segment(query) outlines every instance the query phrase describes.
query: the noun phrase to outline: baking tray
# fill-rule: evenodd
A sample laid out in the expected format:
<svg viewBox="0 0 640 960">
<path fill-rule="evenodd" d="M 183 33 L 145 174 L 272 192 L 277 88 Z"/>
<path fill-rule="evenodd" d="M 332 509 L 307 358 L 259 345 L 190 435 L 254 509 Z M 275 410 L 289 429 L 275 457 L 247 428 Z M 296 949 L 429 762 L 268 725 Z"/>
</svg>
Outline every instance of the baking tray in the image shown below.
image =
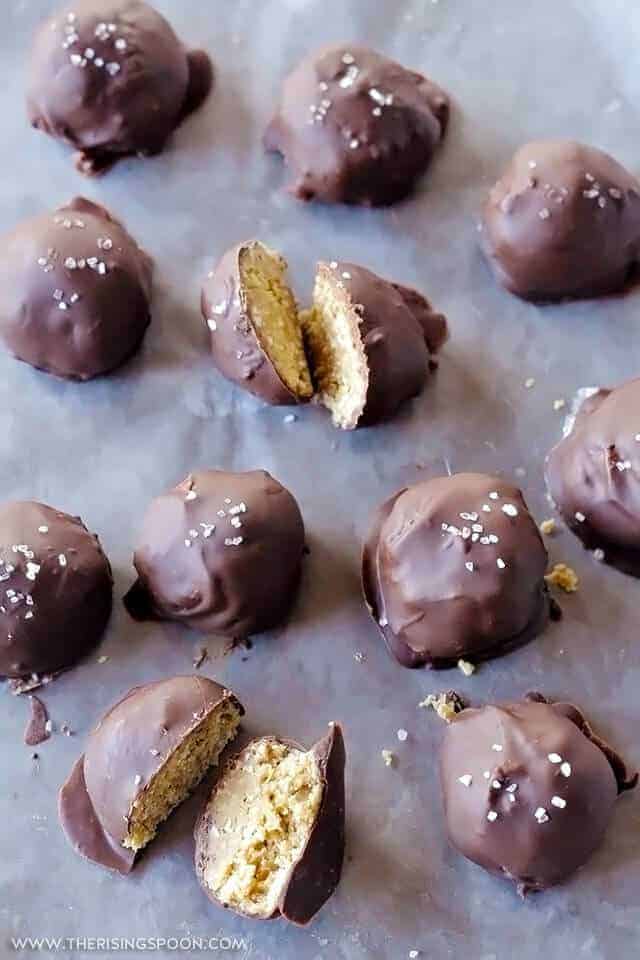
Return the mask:
<svg viewBox="0 0 640 960">
<path fill-rule="evenodd" d="M 69 723 L 73 736 L 55 735 L 34 752 L 21 743 L 29 702 L 4 692 L 0 704 L 0 956 L 12 956 L 10 936 L 125 937 L 238 936 L 245 948 L 220 954 L 263 960 L 399 960 L 415 949 L 430 960 L 566 959 L 621 960 L 637 956 L 640 921 L 640 821 L 638 796 L 621 799 L 602 848 L 567 886 L 520 902 L 512 890 L 450 850 L 444 834 L 435 764 L 442 723 L 416 705 L 428 692 L 454 687 L 475 701 L 518 696 L 532 688 L 582 704 L 600 731 L 639 764 L 637 582 L 594 562 L 567 532 L 550 543 L 552 559 L 573 565 L 581 577 L 581 591 L 563 601 L 565 618 L 529 646 L 483 666 L 473 676 L 405 670 L 391 660 L 359 597 L 359 547 L 371 510 L 396 487 L 452 469 L 515 473 L 537 518 L 549 516 L 543 483 L 543 457 L 560 434 L 562 417 L 552 402 L 588 384 L 610 384 L 639 373 L 638 296 L 546 308 L 521 303 L 495 286 L 477 249 L 476 222 L 484 195 L 520 142 L 540 136 L 571 136 L 600 145 L 638 173 L 640 8 L 623 0 L 538 0 L 534 5 L 505 0 L 233 0 L 156 0 L 185 41 L 208 48 L 218 67 L 215 95 L 178 132 L 166 154 L 122 163 L 103 180 L 88 182 L 75 173 L 66 150 L 28 128 L 24 107 L 26 52 L 35 24 L 55 6 L 48 0 L 4 0 L 1 39 L 0 229 L 82 192 L 112 209 L 156 259 L 154 318 L 140 356 L 112 377 L 84 385 L 61 382 L 0 356 L 0 497 L 34 497 L 81 516 L 101 536 L 116 576 L 116 606 L 110 629 L 98 653 L 46 689 L 43 695 L 55 726 Z M 132 580 L 131 553 L 136 528 L 149 498 L 198 466 L 268 469 L 295 493 L 303 509 L 311 550 L 297 607 L 288 625 L 256 640 L 251 650 L 223 655 L 224 641 L 208 640 L 211 657 L 200 669 L 234 689 L 247 706 L 246 732 L 280 734 L 311 744 L 332 718 L 344 722 L 348 752 L 348 855 L 341 887 L 308 930 L 243 920 L 210 905 L 194 881 L 191 832 L 201 794 L 180 808 L 127 880 L 108 873 L 74 856 L 57 823 L 56 794 L 94 723 L 111 703 L 134 684 L 190 670 L 198 636 L 174 625 L 132 623 L 119 601 Z M 449 318 L 453 336 L 426 393 L 386 426 L 349 434 L 337 432 L 320 409 L 298 409 L 294 423 L 224 382 L 211 368 L 198 303 L 200 282 L 213 258 L 237 241 L 256 235 L 287 256 L 301 298 L 309 297 L 315 258 L 351 259 L 423 290 Z M 277 158 L 264 156 L 259 141 L 286 71 L 315 44 L 345 39 L 366 43 L 432 76 L 454 97 L 451 129 L 420 194 L 403 206 L 376 211 L 301 205 L 281 191 L 285 172 Z M 398 755 L 394 769 L 381 762 L 383 747 Z M 108 956 L 79 946 L 67 955 Z"/>
</svg>

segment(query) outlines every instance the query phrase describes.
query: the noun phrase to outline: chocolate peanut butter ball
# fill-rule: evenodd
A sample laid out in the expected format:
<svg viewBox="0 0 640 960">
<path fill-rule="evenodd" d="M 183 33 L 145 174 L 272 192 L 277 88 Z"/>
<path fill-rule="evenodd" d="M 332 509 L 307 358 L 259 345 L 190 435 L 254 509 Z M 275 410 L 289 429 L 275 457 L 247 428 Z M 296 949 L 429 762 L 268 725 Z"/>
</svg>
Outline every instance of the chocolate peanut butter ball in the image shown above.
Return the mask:
<svg viewBox="0 0 640 960">
<path fill-rule="evenodd" d="M 392 417 L 405 402 L 421 392 L 428 378 L 433 354 L 438 351 L 448 336 L 446 319 L 432 309 L 431 304 L 416 291 L 385 280 L 365 268 L 350 262 L 318 263 L 312 309 L 301 314 L 304 338 L 318 401 L 330 411 L 335 425 L 343 429 L 369 426 Z"/>
<path fill-rule="evenodd" d="M 161 151 L 171 134 L 188 113 L 200 106 L 210 91 L 213 77 L 211 62 L 203 51 L 187 52 L 170 25 L 154 8 L 140 0 L 74 0 L 43 22 L 36 36 L 31 56 L 27 107 L 32 126 L 78 149 L 77 167 L 80 172 L 90 175 L 102 173 L 120 159 L 129 155 L 151 155 Z"/>
<path fill-rule="evenodd" d="M 125 604 L 134 618 L 176 620 L 201 631 L 238 639 L 273 628 L 286 617 L 295 601 L 306 537 L 300 509 L 291 493 L 265 471 L 242 473 L 205 470 L 192 473 L 173 489 L 153 500 L 145 515 L 133 559 L 139 578 L 125 598 Z"/>
<path fill-rule="evenodd" d="M 602 840 L 619 793 L 637 785 L 637 774 L 628 773 L 621 758 L 593 732 L 581 712 L 571 704 L 549 703 L 538 694 L 524 701 L 463 710 L 447 727 L 441 753 L 441 780 L 447 829 L 450 841 L 465 857 L 515 883 L 521 894 L 562 883 L 589 859 Z"/>
<path fill-rule="evenodd" d="M 285 80 L 280 105 L 265 134 L 264 143 L 267 150 L 281 153 L 293 176 L 289 190 L 301 200 L 378 206 L 392 204 L 407 197 L 430 165 L 432 157 L 446 130 L 449 112 L 449 100 L 445 93 L 431 81 L 370 49 L 351 45 L 340 45 L 324 48 L 305 59 Z"/>
<path fill-rule="evenodd" d="M 209 275 L 202 292 L 201 308 L 211 334 L 212 355 L 217 368 L 228 379 L 271 404 L 302 403 L 315 398 L 330 410 L 335 425 L 344 429 L 370 425 L 392 416 L 406 400 L 421 392 L 436 354 L 449 335 L 446 321 L 418 291 L 384 280 L 365 268 L 347 262 L 318 263 L 312 308 L 298 312 L 294 295 L 286 280 L 286 261 L 254 239 L 231 249 Z"/>
<path fill-rule="evenodd" d="M 80 519 L 35 501 L 14 501 L 0 505 L 0 676 L 15 678 L 49 675 L 69 667 L 89 652 L 100 640 L 109 620 L 112 604 L 112 577 L 110 565 L 96 536 L 90 533 Z"/>
<path fill-rule="evenodd" d="M 295 298 L 286 280 L 286 261 L 277 253 L 254 239 L 241 244 L 228 251 L 209 274 L 202 290 L 201 309 L 209 329 L 213 362 L 225 377 L 274 406 L 308 401 L 314 392 L 306 358 Z"/>
<path fill-rule="evenodd" d="M 18 359 L 60 377 L 84 381 L 111 371 L 129 359 L 139 348 L 150 320 L 152 262 L 121 224 L 104 208 L 84 198 L 75 198 L 66 206 L 23 223 L 13 232 L 0 240 L 0 335 L 8 351 Z"/>
<path fill-rule="evenodd" d="M 572 141 L 533 141 L 518 150 L 505 173 L 493 189 L 485 206 L 482 237 L 485 253 L 498 280 L 511 292 L 525 299 L 539 301 L 604 295 L 621 289 L 637 266 L 640 255 L 640 182 L 609 155 L 598 149 Z"/>
<path fill-rule="evenodd" d="M 155 836 L 159 826 L 189 794 L 218 759 L 223 749 L 236 735 L 243 708 L 231 692 L 212 680 L 197 676 L 179 676 L 134 688 L 109 710 L 90 735 L 85 752 L 75 764 L 59 795 L 59 818 L 68 840 L 79 854 L 101 865 L 125 874 L 132 869 L 136 856 Z"/>
<path fill-rule="evenodd" d="M 634 379 L 612 390 L 599 390 L 587 397 L 580 407 L 571 430 L 548 455 L 546 470 L 547 482 L 550 495 L 566 524 L 598 558 L 634 576 L 640 576 L 640 428 L 637 420 L 640 407 L 640 380 Z"/>
<path fill-rule="evenodd" d="M 299 925 L 307 924 L 337 888 L 340 878 L 345 848 L 345 748 L 340 726 L 331 723 L 329 733 L 309 751 L 292 742 L 268 736 L 252 741 L 228 766 L 217 783 L 196 827 L 195 863 L 197 875 L 206 894 L 215 903 L 257 920 L 280 916 Z"/>
<path fill-rule="evenodd" d="M 498 477 L 478 474 L 457 474 L 450 477 L 438 477 L 401 490 L 382 505 L 375 516 L 363 553 L 363 587 L 366 602 L 393 656 L 406 667 L 455 665 L 460 658 L 473 661 L 499 655 L 531 639 L 545 627 L 549 612 L 549 601 L 544 578 L 548 557 L 542 538 L 519 489 Z"/>
</svg>

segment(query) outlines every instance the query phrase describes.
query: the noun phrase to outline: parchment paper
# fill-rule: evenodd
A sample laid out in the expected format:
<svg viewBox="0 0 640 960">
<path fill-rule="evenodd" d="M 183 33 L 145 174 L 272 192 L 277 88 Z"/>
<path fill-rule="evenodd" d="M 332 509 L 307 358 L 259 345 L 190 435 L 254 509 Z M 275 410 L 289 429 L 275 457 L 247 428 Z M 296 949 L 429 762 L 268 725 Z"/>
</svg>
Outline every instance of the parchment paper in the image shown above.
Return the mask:
<svg viewBox="0 0 640 960">
<path fill-rule="evenodd" d="M 42 693 L 57 731 L 33 759 L 22 741 L 29 703 L 2 691 L 0 702 L 0 956 L 11 956 L 10 936 L 243 936 L 247 949 L 223 955 L 265 960 L 402 960 L 414 949 L 430 960 L 565 960 L 623 960 L 637 956 L 640 921 L 640 820 L 637 796 L 620 801 L 603 848 L 566 887 L 520 902 L 508 885 L 490 877 L 447 847 L 435 764 L 442 723 L 416 705 L 429 692 L 454 687 L 478 702 L 538 690 L 582 704 L 597 727 L 638 764 L 638 582 L 596 564 L 567 532 L 551 542 L 552 558 L 573 565 L 582 579 L 579 593 L 564 600 L 565 620 L 518 653 L 482 666 L 473 677 L 405 671 L 389 658 L 359 596 L 359 545 L 373 507 L 397 487 L 450 470 L 502 471 L 518 478 L 538 519 L 549 516 L 542 477 L 544 455 L 560 434 L 562 417 L 552 402 L 587 384 L 612 384 L 640 372 L 638 296 L 548 308 L 524 305 L 496 287 L 478 252 L 476 222 L 484 195 L 520 142 L 544 135 L 571 136 L 602 146 L 638 173 L 640 8 L 626 0 L 376 0 L 156 0 L 186 42 L 208 48 L 218 66 L 215 95 L 180 129 L 164 156 L 121 164 L 103 180 L 88 182 L 75 173 L 68 151 L 28 128 L 24 107 L 26 53 L 34 25 L 55 6 L 48 0 L 5 0 L 0 38 L 0 230 L 82 192 L 109 206 L 156 259 L 154 318 L 141 354 L 117 375 L 84 386 L 59 382 L 6 357 L 0 356 L 0 497 L 35 497 L 81 516 L 101 537 L 115 568 L 117 595 L 112 624 L 99 651 Z M 223 642 L 211 639 L 204 671 L 234 688 L 247 707 L 246 732 L 285 734 L 310 745 L 333 719 L 344 722 L 348 749 L 348 857 L 340 889 L 308 930 L 246 921 L 209 905 L 193 877 L 191 831 L 203 790 L 173 817 L 128 880 L 113 876 L 74 856 L 57 823 L 56 794 L 96 720 L 130 685 L 190 670 L 198 636 L 176 626 L 133 624 L 119 602 L 132 579 L 131 554 L 137 526 L 148 499 L 199 466 L 267 469 L 293 490 L 303 509 L 311 549 L 299 602 L 288 626 L 256 640 L 253 649 L 222 656 Z M 347 435 L 334 430 L 320 409 L 300 409 L 293 423 L 224 382 L 211 368 L 198 307 L 200 281 L 213 259 L 233 243 L 256 235 L 287 256 L 301 298 L 309 295 L 315 258 L 350 258 L 395 279 L 419 286 L 450 319 L 452 334 L 438 373 L 424 395 L 387 426 Z M 401 207 L 381 212 L 300 205 L 281 191 L 286 176 L 279 159 L 264 156 L 259 141 L 286 71 L 315 44 L 346 39 L 369 44 L 430 75 L 454 97 L 450 133 L 419 195 Z M 397 753 L 395 769 L 383 766 L 381 749 Z M 75 733 L 67 738 L 58 731 L 65 721 Z"/>
</svg>

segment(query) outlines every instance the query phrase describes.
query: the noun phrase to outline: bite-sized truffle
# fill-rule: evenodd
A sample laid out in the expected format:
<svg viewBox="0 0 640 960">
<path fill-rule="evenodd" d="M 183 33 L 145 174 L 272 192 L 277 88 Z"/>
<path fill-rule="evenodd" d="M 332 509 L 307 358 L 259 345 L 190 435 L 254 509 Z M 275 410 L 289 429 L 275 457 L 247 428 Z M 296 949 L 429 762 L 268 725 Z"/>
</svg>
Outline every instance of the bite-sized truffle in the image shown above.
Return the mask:
<svg viewBox="0 0 640 960">
<path fill-rule="evenodd" d="M 449 100 L 445 93 L 431 81 L 370 49 L 348 45 L 324 47 L 305 59 L 285 80 L 280 105 L 264 136 L 265 149 L 282 154 L 292 174 L 291 192 L 301 200 L 366 205 L 388 205 L 404 199 L 414 190 L 417 181 L 426 171 L 446 129 L 449 113 Z"/>
<path fill-rule="evenodd" d="M 392 416 L 403 402 L 417 394 L 424 387 L 434 355 L 448 338 L 447 322 L 418 291 L 380 278 L 364 268 L 347 262 L 318 263 L 312 308 L 299 313 L 293 293 L 285 280 L 286 263 L 280 256 L 255 240 L 233 247 L 209 275 L 202 292 L 201 309 L 210 330 L 214 362 L 225 377 L 272 404 L 288 404 L 308 401 L 317 390 L 317 399 L 331 411 L 335 425 L 347 429 L 369 425 Z"/>
<path fill-rule="evenodd" d="M 300 577 L 305 538 L 303 519 L 293 495 L 264 470 L 238 474 L 208 469 L 191 474 L 176 487 L 153 500 L 145 515 L 133 560 L 139 578 L 125 598 L 125 605 L 136 619 L 159 618 L 179 621 L 201 631 L 238 639 L 270 629 L 284 620 L 293 605 Z"/>
<path fill-rule="evenodd" d="M 345 749 L 340 725 L 331 724 L 329 733 L 308 752 L 294 742 L 265 737 L 252 741 L 229 765 L 215 786 L 196 827 L 195 870 L 206 894 L 215 903 L 254 919 L 269 919 L 281 916 L 301 926 L 308 923 L 336 889 L 340 879 L 345 845 Z"/>
<path fill-rule="evenodd" d="M 640 379 L 634 379 L 612 390 L 603 389 L 590 394 L 580 406 L 570 431 L 549 454 L 546 467 L 547 482 L 550 495 L 567 525 L 598 558 L 634 576 L 640 576 L 640 427 L 638 421 L 640 406 Z"/>
<path fill-rule="evenodd" d="M 434 312 L 428 301 L 416 291 L 387 281 L 361 266 L 350 263 L 333 261 L 318 264 L 311 310 L 303 312 L 301 316 L 309 362 L 319 401 L 330 411 L 335 425 L 346 430 L 374 424 L 394 415 L 402 404 L 422 391 L 428 377 L 431 361 L 430 352 L 438 350 L 448 336 L 445 317 Z"/>
<path fill-rule="evenodd" d="M 85 752 L 75 764 L 59 795 L 59 818 L 68 840 L 77 852 L 88 859 L 124 874 L 132 869 L 137 853 L 153 839 L 159 826 L 192 791 L 236 734 L 244 710 L 233 694 L 214 681 L 199 676 L 179 676 L 134 688 L 109 710 L 90 735 Z"/>
<path fill-rule="evenodd" d="M 628 773 L 623 762 L 612 749 L 595 735 L 579 710 L 568 704 L 550 704 L 537 693 L 524 701 L 464 710 L 448 724 L 441 753 L 441 780 L 447 829 L 450 841 L 465 857 L 514 882 L 521 894 L 562 883 L 589 859 L 601 842 L 618 794 L 637 785 L 637 774 Z"/>
<path fill-rule="evenodd" d="M 226 378 L 271 404 L 291 404 L 311 399 L 313 389 L 305 354 L 295 298 L 286 280 L 286 262 L 281 256 L 256 240 L 239 244 L 228 251 L 215 269 L 210 272 L 202 290 L 201 309 L 210 331 L 211 347 L 215 365 Z"/>
<path fill-rule="evenodd" d="M 102 173 L 120 159 L 130 155 L 151 155 L 160 152 L 178 124 L 205 100 L 212 86 L 213 72 L 209 57 L 202 51 L 187 52 L 170 25 L 154 8 L 140 0 L 74 0 L 43 22 L 36 35 L 30 60 L 27 108 L 32 126 L 78 149 L 76 165 L 80 172 L 90 175 Z"/>
<path fill-rule="evenodd" d="M 492 190 L 484 210 L 483 244 L 486 255 L 497 278 L 508 290 L 524 299 L 542 301 L 603 295 L 621 290 L 640 260 L 640 182 L 609 155 L 595 148 L 571 141 L 529 142 L 517 151 L 504 175 Z"/>
<path fill-rule="evenodd" d="M 11 501 L 0 506 L 0 676 L 18 678 L 51 674 L 69 667 L 90 651 L 100 640 L 109 620 L 112 604 L 112 576 L 110 566 L 97 537 L 89 532 L 80 519 L 34 501 Z"/>
<path fill-rule="evenodd" d="M 544 578 L 548 557 L 540 534 L 520 490 L 498 477 L 478 474 L 456 474 L 450 477 L 437 477 L 399 491 L 377 510 L 363 553 L 363 586 L 366 603 L 392 654 L 403 666 L 454 666 L 461 658 L 473 661 L 502 654 L 536 636 L 547 625 L 549 600 Z"/>
<path fill-rule="evenodd" d="M 84 198 L 75 198 L 66 206 L 23 223 L 0 241 L 0 335 L 8 351 L 18 359 L 60 377 L 84 381 L 109 372 L 125 362 L 140 346 L 150 319 L 152 263 L 121 224 L 104 208 Z"/>
</svg>

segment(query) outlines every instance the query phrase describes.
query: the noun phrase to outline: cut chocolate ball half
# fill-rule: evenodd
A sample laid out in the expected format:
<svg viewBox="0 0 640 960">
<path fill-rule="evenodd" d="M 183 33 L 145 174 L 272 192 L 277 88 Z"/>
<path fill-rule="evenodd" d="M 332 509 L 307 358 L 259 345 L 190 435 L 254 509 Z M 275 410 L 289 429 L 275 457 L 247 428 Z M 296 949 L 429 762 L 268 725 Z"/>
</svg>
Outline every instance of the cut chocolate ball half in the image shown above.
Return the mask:
<svg viewBox="0 0 640 960">
<path fill-rule="evenodd" d="M 301 314 L 309 361 L 320 401 L 331 412 L 334 424 L 344 430 L 369 425 L 392 417 L 404 402 L 421 392 L 429 374 L 431 352 L 436 352 L 447 339 L 446 319 L 433 311 L 428 301 L 417 291 L 394 284 L 354 263 L 318 263 L 312 309 Z"/>
<path fill-rule="evenodd" d="M 194 676 L 181 676 L 135 688 L 109 711 L 91 734 L 85 754 L 77 761 L 59 796 L 59 816 L 65 835 L 78 853 L 99 864 L 126 874 L 132 869 L 136 854 L 153 839 L 159 826 L 191 792 L 218 758 L 227 743 L 235 737 L 243 709 L 233 694 L 212 680 Z"/>
<path fill-rule="evenodd" d="M 292 742 L 266 737 L 252 741 L 229 765 L 216 785 L 196 827 L 196 871 L 207 896 L 214 902 L 252 918 L 269 919 L 280 915 L 297 924 L 307 924 L 335 890 L 340 878 L 344 852 L 344 781 L 345 749 L 340 725 L 331 723 L 329 733 L 309 751 Z"/>
<path fill-rule="evenodd" d="M 295 298 L 286 280 L 287 263 L 281 256 L 258 241 L 254 240 L 236 246 L 225 254 L 216 269 L 209 274 L 202 291 L 201 308 L 211 334 L 211 346 L 214 362 L 224 376 L 271 404 L 284 405 L 309 400 L 314 392 L 305 355 Z"/>
</svg>

